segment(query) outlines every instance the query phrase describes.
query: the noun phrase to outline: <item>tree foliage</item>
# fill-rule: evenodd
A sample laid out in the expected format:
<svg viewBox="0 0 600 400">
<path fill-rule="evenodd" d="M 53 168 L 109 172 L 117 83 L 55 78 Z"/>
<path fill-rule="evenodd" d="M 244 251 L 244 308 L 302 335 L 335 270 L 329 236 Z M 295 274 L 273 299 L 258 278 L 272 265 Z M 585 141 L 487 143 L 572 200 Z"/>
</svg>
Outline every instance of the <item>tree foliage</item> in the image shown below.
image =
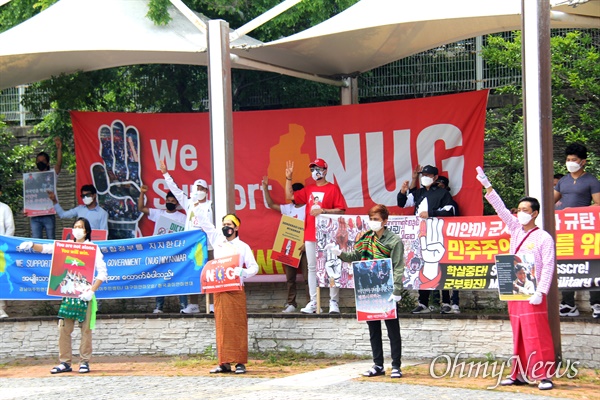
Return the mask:
<svg viewBox="0 0 600 400">
<path fill-rule="evenodd" d="M 586 171 L 598 176 L 600 172 L 599 156 L 600 152 L 600 43 L 592 43 L 592 36 L 585 32 L 572 31 L 565 34 L 555 35 L 551 38 L 552 95 L 554 159 L 555 172 L 566 174 L 564 149 L 569 143 L 578 142 L 585 144 L 588 149 L 588 164 Z M 494 90 L 495 94 L 515 95 L 516 102 L 488 112 L 485 141 L 488 149 L 485 155 L 486 172 L 495 186 L 501 194 L 507 205 L 514 206 L 525 191 L 524 182 L 524 153 L 522 88 L 520 84 L 513 84 Z M 483 51 L 483 57 L 489 68 L 505 68 L 521 70 L 521 32 L 515 32 L 511 39 L 498 35 L 489 36 Z M 486 204 L 486 213 L 493 213 L 490 206 Z"/>
<path fill-rule="evenodd" d="M 28 146 L 17 146 L 15 138 L 4 122 L 0 120 L 0 149 L 2 149 L 3 157 L 0 157 L 0 169 L 2 172 L 0 175 L 0 184 L 2 187 L 2 194 L 0 200 L 10 206 L 12 210 L 22 210 L 22 191 L 23 193 L 22 179 L 18 179 L 23 171 L 30 170 L 33 164 L 32 154 L 34 149 L 34 145 Z"/>
</svg>

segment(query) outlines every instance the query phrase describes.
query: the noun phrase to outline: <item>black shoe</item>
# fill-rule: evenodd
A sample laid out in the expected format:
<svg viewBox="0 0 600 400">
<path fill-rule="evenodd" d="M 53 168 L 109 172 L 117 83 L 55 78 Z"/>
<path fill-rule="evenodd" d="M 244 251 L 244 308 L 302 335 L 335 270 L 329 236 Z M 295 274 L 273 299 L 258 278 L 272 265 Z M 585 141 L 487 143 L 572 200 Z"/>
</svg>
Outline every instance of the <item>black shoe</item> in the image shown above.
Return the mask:
<svg viewBox="0 0 600 400">
<path fill-rule="evenodd" d="M 381 367 L 383 366 L 373 365 L 370 369 L 363 373 L 363 376 L 367 377 L 371 377 L 385 375 L 385 371 L 383 367 Z"/>
<path fill-rule="evenodd" d="M 215 368 L 214 369 L 209 371 L 211 374 L 218 373 L 230 373 L 232 372 L 231 368 L 229 364 L 222 364 L 220 365 L 219 365 Z"/>
<path fill-rule="evenodd" d="M 419 303 L 417 307 L 414 309 L 412 311 L 413 314 L 422 314 L 431 313 L 431 309 L 428 307 L 424 305 Z"/>
<path fill-rule="evenodd" d="M 237 364 L 235 370 L 235 374 L 245 374 L 246 372 L 246 367 L 242 364 Z"/>
<path fill-rule="evenodd" d="M 443 304 L 442 304 L 440 313 L 443 314 L 447 314 L 452 313 L 452 309 L 450 305 L 445 303 Z"/>
</svg>

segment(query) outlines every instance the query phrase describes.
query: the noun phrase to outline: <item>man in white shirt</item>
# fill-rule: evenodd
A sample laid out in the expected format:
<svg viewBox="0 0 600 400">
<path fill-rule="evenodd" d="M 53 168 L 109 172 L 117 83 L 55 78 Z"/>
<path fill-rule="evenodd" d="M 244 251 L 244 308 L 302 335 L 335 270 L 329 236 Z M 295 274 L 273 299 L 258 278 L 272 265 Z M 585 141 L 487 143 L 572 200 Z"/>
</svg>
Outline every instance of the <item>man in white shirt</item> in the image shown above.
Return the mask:
<svg viewBox="0 0 600 400">
<path fill-rule="evenodd" d="M 304 245 L 301 246 L 302 252 L 299 266 L 296 268 L 288 265 L 284 265 L 286 273 L 287 290 L 288 292 L 286 304 L 282 312 L 287 313 L 295 312 L 297 308 L 296 296 L 297 292 L 296 277 L 300 268 L 306 283 L 308 280 L 307 259 L 304 250 L 303 252 Z M 304 221 L 305 219 L 305 209 L 306 205 L 302 204 L 299 205 L 293 202 L 286 204 L 278 204 L 274 203 L 270 195 L 268 187 L 268 176 L 263 176 L 262 186 L 265 200 L 269 208 L 284 215 Z M 301 183 L 294 183 L 291 190 L 296 191 L 305 188 Z M 309 296 L 306 301 L 311 301 Z"/>
<path fill-rule="evenodd" d="M 12 211 L 8 205 L 0 201 L 0 235 L 9 236 L 14 236 L 15 231 L 15 227 L 13 215 Z M 5 310 L 6 304 L 4 300 L 0 300 L 0 318 L 9 318 Z M 2 187 L 0 184 L 0 196 L 2 196 Z"/>
<path fill-rule="evenodd" d="M 197 229 L 202 230 L 201 224 L 201 220 L 206 219 L 213 222 L 213 213 L 211 204 L 208 200 L 209 187 L 206 181 L 202 179 L 198 179 L 191 185 L 189 198 L 177 185 L 167 170 L 165 163 L 161 161 L 159 166 L 168 187 L 184 210 L 186 215 L 185 231 Z M 184 308 L 180 312 L 186 314 L 195 313 L 199 313 L 199 294 L 190 295 L 190 303 Z M 213 248 L 209 241 L 208 246 L 208 260 L 213 259 Z"/>
<path fill-rule="evenodd" d="M 148 217 L 149 220 L 156 223 L 161 216 L 171 219 L 181 225 L 185 225 L 186 221 L 186 214 L 182 213 L 177 210 L 179 203 L 172 192 L 170 191 L 166 194 L 165 203 L 166 209 L 148 208 L 145 204 L 145 194 L 148 190 L 148 185 L 141 185 L 141 193 L 138 199 L 138 210 Z M 156 297 L 156 307 L 152 313 L 163 313 L 163 309 L 165 297 L 164 296 Z M 179 298 L 181 311 L 187 307 L 187 295 L 181 295 Z"/>
</svg>

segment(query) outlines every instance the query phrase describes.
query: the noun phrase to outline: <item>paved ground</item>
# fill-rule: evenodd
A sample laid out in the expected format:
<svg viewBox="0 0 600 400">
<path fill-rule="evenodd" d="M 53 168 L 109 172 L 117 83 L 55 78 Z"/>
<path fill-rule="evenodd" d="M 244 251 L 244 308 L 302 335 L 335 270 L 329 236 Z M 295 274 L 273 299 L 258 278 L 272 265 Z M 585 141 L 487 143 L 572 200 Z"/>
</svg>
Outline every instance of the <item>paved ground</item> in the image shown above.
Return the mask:
<svg viewBox="0 0 600 400">
<path fill-rule="evenodd" d="M 303 400 L 331 400 L 335 399 L 354 400 L 378 399 L 411 400 L 431 399 L 440 400 L 470 400 L 474 399 L 497 400 L 527 399 L 536 400 L 558 398 L 505 392 L 501 390 L 474 390 L 379 382 L 368 382 L 352 380 L 370 367 L 371 362 L 361 361 L 286 377 L 273 379 L 242 377 L 233 375 L 200 377 L 132 376 L 103 376 L 68 374 L 38 378 L 0 378 L 0 400 L 42 399 L 47 400 L 86 399 L 155 400 L 219 399 L 270 400 L 294 399 Z M 403 365 L 410 364 L 403 360 Z"/>
</svg>

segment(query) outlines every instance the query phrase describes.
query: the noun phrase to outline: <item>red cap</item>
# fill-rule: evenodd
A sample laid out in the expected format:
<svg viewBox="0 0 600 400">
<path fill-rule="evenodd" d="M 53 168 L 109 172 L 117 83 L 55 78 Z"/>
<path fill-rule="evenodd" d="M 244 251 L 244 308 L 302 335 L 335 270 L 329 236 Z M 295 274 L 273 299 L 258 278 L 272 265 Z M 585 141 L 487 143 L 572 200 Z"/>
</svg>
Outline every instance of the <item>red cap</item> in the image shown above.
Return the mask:
<svg viewBox="0 0 600 400">
<path fill-rule="evenodd" d="M 328 167 L 327 163 L 322 159 L 318 158 L 309 164 L 309 168 L 311 168 L 314 166 L 324 169 L 327 169 Z"/>
</svg>

